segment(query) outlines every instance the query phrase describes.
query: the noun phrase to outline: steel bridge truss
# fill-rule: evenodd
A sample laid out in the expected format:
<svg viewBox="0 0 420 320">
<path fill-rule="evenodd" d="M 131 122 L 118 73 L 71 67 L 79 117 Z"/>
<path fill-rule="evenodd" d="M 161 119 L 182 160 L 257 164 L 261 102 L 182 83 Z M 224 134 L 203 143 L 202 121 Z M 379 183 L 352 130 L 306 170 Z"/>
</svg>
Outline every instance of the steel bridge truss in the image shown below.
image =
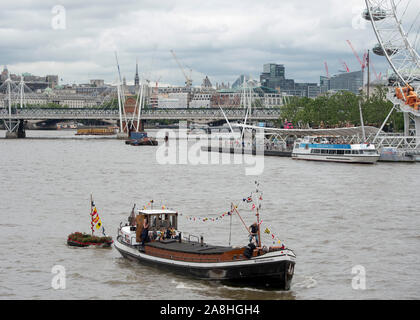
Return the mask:
<svg viewBox="0 0 420 320">
<path fill-rule="evenodd" d="M 4 121 L 23 120 L 115 120 L 120 120 L 119 111 L 114 109 L 82 108 L 25 108 L 23 109 L 14 109 L 11 114 L 7 109 L 0 109 L 0 119 Z M 188 121 L 201 120 L 216 121 L 221 120 L 225 120 L 223 113 L 218 109 L 191 109 L 143 109 L 141 115 L 141 120 L 184 120 Z M 250 115 L 251 120 L 257 121 L 272 120 L 277 120 L 280 116 L 280 109 L 275 108 L 269 109 L 253 109 Z M 224 111 L 228 120 L 242 120 L 244 117 L 244 109 L 226 109 Z M 127 114 L 128 120 L 135 114 Z"/>
</svg>

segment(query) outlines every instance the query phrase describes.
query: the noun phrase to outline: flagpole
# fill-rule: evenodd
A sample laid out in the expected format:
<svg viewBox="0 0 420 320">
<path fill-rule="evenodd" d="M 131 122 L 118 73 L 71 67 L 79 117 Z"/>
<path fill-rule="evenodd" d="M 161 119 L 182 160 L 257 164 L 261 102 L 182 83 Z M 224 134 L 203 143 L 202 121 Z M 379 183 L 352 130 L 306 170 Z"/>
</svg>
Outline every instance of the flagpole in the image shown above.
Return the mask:
<svg viewBox="0 0 420 320">
<path fill-rule="evenodd" d="M 91 218 L 91 233 L 93 237 L 93 217 L 92 212 L 93 214 L 93 208 L 92 203 L 93 205 L 93 198 L 91 193 L 90 200 L 90 204 L 91 208 L 90 212 Z"/>
<path fill-rule="evenodd" d="M 259 247 L 262 247 L 262 241 L 260 233 L 260 228 L 259 213 L 259 209 L 257 206 L 257 212 L 256 217 L 257 215 L 258 232 Z"/>
<path fill-rule="evenodd" d="M 231 246 L 231 235 L 232 225 L 232 221 L 233 207 L 232 209 L 233 204 L 231 204 L 230 220 L 230 227 L 229 242 L 229 246 Z"/>
<path fill-rule="evenodd" d="M 259 191 L 259 184 L 256 180 L 256 196 L 258 197 L 257 204 L 256 212 L 257 219 L 258 231 L 259 247 L 263 248 L 262 247 L 262 242 L 260 230 L 260 225 L 259 212 L 260 206 L 261 208 L 260 200 L 262 197 L 260 192 Z"/>
</svg>

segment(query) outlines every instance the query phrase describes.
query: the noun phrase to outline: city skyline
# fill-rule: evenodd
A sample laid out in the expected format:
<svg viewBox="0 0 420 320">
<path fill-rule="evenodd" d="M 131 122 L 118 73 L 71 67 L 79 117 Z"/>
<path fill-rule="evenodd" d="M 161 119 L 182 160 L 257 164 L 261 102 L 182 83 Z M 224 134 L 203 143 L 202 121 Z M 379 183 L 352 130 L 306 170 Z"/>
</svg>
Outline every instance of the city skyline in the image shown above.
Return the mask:
<svg viewBox="0 0 420 320">
<path fill-rule="evenodd" d="M 136 1 L 124 0 L 116 7 L 109 1 L 92 1 L 88 4 L 81 1 L 63 1 L 62 5 L 65 10 L 65 29 L 52 29 L 51 21 L 59 14 L 51 11 L 57 3 L 50 1 L 34 4 L 29 1 L 23 1 L 18 4 L 6 4 L 6 9 L 0 13 L 0 33 L 2 37 L 2 53 L 0 57 L 0 65 L 7 65 L 11 73 L 19 74 L 26 72 L 39 75 L 58 74 L 62 84 L 87 83 L 91 79 L 103 79 L 109 83 L 116 82 L 117 72 L 114 53 L 118 53 L 122 76 L 126 77 L 128 83 L 133 83 L 136 64 L 138 58 L 140 78 L 181 86 L 186 80 L 170 52 L 173 48 L 182 64 L 192 69 L 193 85 L 199 85 L 207 75 L 212 83 L 233 82 L 242 74 L 247 74 L 257 81 L 265 63 L 285 64 L 287 68 L 287 77 L 300 82 L 319 82 L 319 77 L 326 74 L 324 62 L 328 63 L 331 74 L 337 73 L 342 67 L 340 59 L 347 63 L 351 71 L 357 71 L 361 68 L 345 40 L 351 39 L 359 54 L 375 45 L 376 40 L 370 25 L 359 17 L 364 7 L 364 1 L 355 0 L 344 3 L 330 0 L 316 2 L 302 1 L 296 4 L 267 1 L 256 3 L 248 1 L 226 3 L 217 1 L 199 6 L 190 1 L 166 2 Z M 386 72 L 387 66 L 385 58 L 372 55 L 372 61 L 378 71 Z M 224 11 L 219 10 L 223 4 Z"/>
</svg>

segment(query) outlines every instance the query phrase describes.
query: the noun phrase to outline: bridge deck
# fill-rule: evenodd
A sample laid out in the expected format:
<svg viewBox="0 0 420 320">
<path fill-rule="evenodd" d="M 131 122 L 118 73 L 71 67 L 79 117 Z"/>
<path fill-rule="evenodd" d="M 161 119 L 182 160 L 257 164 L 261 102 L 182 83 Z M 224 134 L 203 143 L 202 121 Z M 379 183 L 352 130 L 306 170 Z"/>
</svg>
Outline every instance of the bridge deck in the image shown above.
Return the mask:
<svg viewBox="0 0 420 320">
<path fill-rule="evenodd" d="M 10 119 L 31 120 L 112 120 L 120 120 L 119 110 L 111 109 L 83 108 L 36 108 L 12 109 L 12 114 L 10 117 L 8 109 L 4 108 L 0 110 L 0 119 L 6 120 Z M 207 120 L 216 121 L 225 119 L 220 109 L 194 109 L 148 109 L 142 110 L 141 117 L 142 120 Z M 249 119 L 254 120 L 277 120 L 280 116 L 280 108 L 268 108 L 266 109 L 254 109 Z M 244 119 L 245 115 L 244 109 L 228 109 L 224 110 L 226 117 L 230 120 L 239 120 Z M 127 119 L 132 119 L 133 114 L 127 114 Z M 134 114 L 135 119 L 138 114 Z"/>
</svg>

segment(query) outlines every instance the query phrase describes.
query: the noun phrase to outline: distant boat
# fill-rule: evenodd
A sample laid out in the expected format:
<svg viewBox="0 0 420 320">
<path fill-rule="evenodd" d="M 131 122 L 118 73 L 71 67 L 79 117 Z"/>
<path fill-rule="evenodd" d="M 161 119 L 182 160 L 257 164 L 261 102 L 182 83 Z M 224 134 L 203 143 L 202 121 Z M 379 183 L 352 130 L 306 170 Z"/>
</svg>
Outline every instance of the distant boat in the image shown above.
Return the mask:
<svg viewBox="0 0 420 320">
<path fill-rule="evenodd" d="M 78 128 L 77 131 L 76 135 L 113 135 L 117 133 L 116 127 L 84 127 L 82 128 Z"/>
<path fill-rule="evenodd" d="M 91 219 L 91 234 L 89 234 L 78 232 L 71 233 L 68 237 L 67 242 L 68 246 L 83 247 L 87 247 L 91 246 L 103 248 L 110 248 L 113 242 L 112 237 L 106 236 L 104 226 L 103 228 L 102 222 L 99 216 L 91 195 L 91 209 L 90 213 Z M 98 236 L 94 235 L 95 229 L 98 231 L 102 231 L 103 236 Z"/>
<path fill-rule="evenodd" d="M 295 142 L 292 154 L 292 159 L 299 160 L 328 161 L 329 162 L 355 163 L 368 164 L 373 164 L 377 162 L 380 156 L 374 144 L 356 144 L 334 143 L 331 140 L 335 139 L 335 137 L 321 137 L 314 136 L 310 137 L 306 137 L 302 139 L 297 139 Z"/>
<path fill-rule="evenodd" d="M 128 145 L 137 146 L 156 146 L 158 145 L 158 141 L 154 138 L 148 137 L 147 133 L 145 132 L 130 132 L 130 139 L 124 142 Z"/>
</svg>

